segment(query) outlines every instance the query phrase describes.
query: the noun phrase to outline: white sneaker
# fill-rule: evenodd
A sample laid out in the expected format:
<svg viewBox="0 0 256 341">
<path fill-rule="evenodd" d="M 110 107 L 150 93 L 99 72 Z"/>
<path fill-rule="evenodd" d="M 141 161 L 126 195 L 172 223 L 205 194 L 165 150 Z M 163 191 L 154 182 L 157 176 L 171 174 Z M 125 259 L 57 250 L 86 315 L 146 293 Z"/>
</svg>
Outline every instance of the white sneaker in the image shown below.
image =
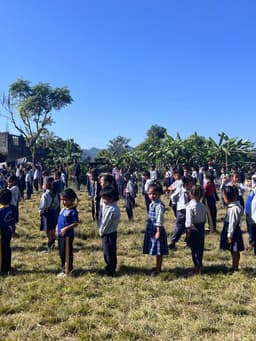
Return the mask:
<svg viewBox="0 0 256 341">
<path fill-rule="evenodd" d="M 61 278 L 59 277 L 65 277 L 66 276 L 65 272 L 61 271 L 61 272 L 57 274 L 57 277 Z"/>
</svg>

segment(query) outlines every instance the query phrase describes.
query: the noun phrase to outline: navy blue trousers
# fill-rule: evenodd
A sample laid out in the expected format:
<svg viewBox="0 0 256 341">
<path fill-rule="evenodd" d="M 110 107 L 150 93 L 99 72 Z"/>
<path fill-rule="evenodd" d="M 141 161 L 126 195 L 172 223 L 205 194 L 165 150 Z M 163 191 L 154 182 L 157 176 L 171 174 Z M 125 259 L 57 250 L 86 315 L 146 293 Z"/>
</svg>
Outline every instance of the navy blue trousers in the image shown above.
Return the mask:
<svg viewBox="0 0 256 341">
<path fill-rule="evenodd" d="M 185 227 L 186 211 L 184 210 L 179 210 L 175 213 L 177 214 L 175 223 L 174 230 L 172 234 L 170 240 L 171 238 L 171 243 L 176 243 L 180 238 L 183 233 L 185 233 Z"/>
<path fill-rule="evenodd" d="M 116 247 L 117 237 L 117 233 L 115 230 L 115 232 L 102 236 L 102 246 L 103 250 L 104 258 L 106 265 L 105 269 L 107 274 L 112 275 L 115 273 L 117 264 L 117 252 Z"/>
<path fill-rule="evenodd" d="M 125 196 L 125 205 L 128 218 L 130 221 L 133 217 L 133 213 L 134 201 L 131 195 L 129 194 L 131 193 L 126 193 Z"/>
<path fill-rule="evenodd" d="M 6 273 L 10 271 L 11 271 L 11 234 L 10 236 L 2 237 L 1 241 L 2 243 L 2 257 L 1 272 Z"/>
<path fill-rule="evenodd" d="M 195 267 L 202 267 L 202 263 L 204 250 L 204 241 L 205 237 L 204 224 L 197 224 L 199 225 L 192 228 L 189 240 L 191 249 L 192 259 Z"/>
<path fill-rule="evenodd" d="M 254 245 L 255 241 L 255 234 L 256 228 L 256 224 L 254 223 L 253 222 L 251 218 L 247 213 L 246 215 L 246 221 L 248 236 L 248 242 L 250 245 Z"/>
<path fill-rule="evenodd" d="M 211 230 L 216 231 L 216 225 L 217 213 L 216 200 L 214 196 L 207 196 L 206 199 L 209 210 L 208 214 L 208 218 L 209 226 Z"/>
<path fill-rule="evenodd" d="M 150 201 L 149 197 L 147 193 L 144 194 L 145 199 L 145 203 L 147 211 L 148 213 L 149 211 L 149 206 L 151 202 L 151 199 Z"/>
</svg>

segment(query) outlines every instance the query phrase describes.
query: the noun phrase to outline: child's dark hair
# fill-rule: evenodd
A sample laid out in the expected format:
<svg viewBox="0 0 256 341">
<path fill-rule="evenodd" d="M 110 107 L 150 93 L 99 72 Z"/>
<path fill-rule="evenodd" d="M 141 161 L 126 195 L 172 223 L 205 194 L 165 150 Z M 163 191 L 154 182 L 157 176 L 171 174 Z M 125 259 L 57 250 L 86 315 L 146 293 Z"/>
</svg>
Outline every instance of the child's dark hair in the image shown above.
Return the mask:
<svg viewBox="0 0 256 341">
<path fill-rule="evenodd" d="M 183 169 L 182 169 L 178 167 L 179 168 L 174 168 L 173 171 L 173 175 L 176 175 L 174 174 L 178 175 L 183 176 Z"/>
<path fill-rule="evenodd" d="M 225 186 L 224 186 L 222 190 L 223 191 L 223 195 L 225 195 L 228 200 L 229 201 L 231 202 L 237 200 L 238 198 L 238 190 L 236 186 L 232 186 L 229 185 Z"/>
<path fill-rule="evenodd" d="M 3 189 L 1 190 L 0 191 L 0 204 L 5 205 L 9 205 L 11 201 L 12 197 L 12 192 L 8 189 Z"/>
<path fill-rule="evenodd" d="M 50 177 L 46 178 L 44 182 L 45 182 L 47 189 L 51 190 L 51 192 L 55 195 L 57 192 L 57 188 L 55 180 L 53 177 Z"/>
<path fill-rule="evenodd" d="M 70 200 L 74 200 L 72 201 L 78 200 L 78 198 L 74 190 L 70 188 L 65 189 L 61 194 L 61 197 L 66 198 Z"/>
<path fill-rule="evenodd" d="M 200 185 L 196 184 L 192 186 L 191 191 L 190 191 L 192 196 L 200 200 L 202 198 L 203 194 L 203 190 Z"/>
<path fill-rule="evenodd" d="M 128 180 L 131 178 L 131 174 L 127 172 L 127 173 L 124 174 L 124 178 Z"/>
<path fill-rule="evenodd" d="M 16 175 L 10 175 L 8 178 L 8 182 L 17 183 L 18 180 Z"/>
<path fill-rule="evenodd" d="M 209 181 L 213 182 L 215 177 L 214 176 L 213 172 L 211 171 L 207 171 L 205 175 L 206 179 L 210 180 Z"/>
<path fill-rule="evenodd" d="M 150 184 L 148 189 L 153 188 L 155 192 L 161 195 L 163 194 L 163 189 L 161 184 L 157 182 L 153 182 L 155 183 Z"/>
<path fill-rule="evenodd" d="M 150 177 L 150 172 L 146 170 L 145 170 L 142 175 L 145 177 L 151 178 Z"/>
<path fill-rule="evenodd" d="M 182 179 L 183 184 L 187 184 L 195 182 L 194 181 L 193 177 L 190 175 L 186 175 L 188 176 L 183 176 Z"/>
<path fill-rule="evenodd" d="M 105 181 L 112 185 L 115 181 L 115 179 L 113 175 L 109 173 L 102 173 L 99 175 L 99 179 L 103 178 Z"/>
<path fill-rule="evenodd" d="M 113 185 L 112 185 L 104 187 L 101 191 L 100 194 L 102 198 L 108 198 L 113 200 L 114 202 L 116 198 L 116 190 Z"/>
<path fill-rule="evenodd" d="M 115 196 L 114 201 L 120 200 L 119 199 L 119 195 L 118 186 L 114 176 L 112 174 L 108 173 L 104 173 L 99 176 L 99 179 L 103 178 L 103 179 L 110 184 L 106 186 L 106 187 L 110 186 L 114 188 L 115 192 Z"/>
</svg>

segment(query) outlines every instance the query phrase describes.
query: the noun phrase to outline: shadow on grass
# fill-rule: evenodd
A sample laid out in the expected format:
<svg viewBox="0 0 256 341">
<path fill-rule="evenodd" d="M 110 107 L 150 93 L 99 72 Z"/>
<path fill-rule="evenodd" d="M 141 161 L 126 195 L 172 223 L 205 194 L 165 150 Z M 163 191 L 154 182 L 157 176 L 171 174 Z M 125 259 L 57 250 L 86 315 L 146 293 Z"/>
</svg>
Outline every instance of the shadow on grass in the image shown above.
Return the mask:
<svg viewBox="0 0 256 341">
<path fill-rule="evenodd" d="M 124 265 L 120 265 L 119 270 L 117 274 L 117 276 L 132 275 L 150 275 L 150 274 L 152 270 L 151 270 L 147 268 L 131 266 Z"/>
<path fill-rule="evenodd" d="M 137 275 L 144 277 L 151 277 L 152 269 L 141 267 L 121 265 L 116 273 L 114 277 L 130 276 Z M 192 268 L 180 267 L 176 267 L 169 270 L 165 270 L 161 272 L 157 278 L 164 281 L 168 281 L 175 280 L 181 278 L 188 278 L 188 275 Z M 59 272 L 59 269 L 40 269 L 36 268 L 32 269 L 21 269 L 17 268 L 11 270 L 11 276 L 16 276 L 30 274 L 35 274 L 44 275 L 51 274 L 56 276 Z M 207 266 L 203 268 L 202 276 L 223 275 L 233 275 L 228 270 L 229 268 L 223 265 L 214 265 L 212 266 Z M 69 276 L 76 278 L 84 276 L 89 274 L 97 276 L 102 277 L 102 268 L 96 268 L 75 268 Z M 238 272 L 235 272 L 235 274 L 239 273 L 245 275 L 251 279 L 255 279 L 256 275 L 255 270 L 252 268 L 247 267 L 242 269 Z"/>
</svg>

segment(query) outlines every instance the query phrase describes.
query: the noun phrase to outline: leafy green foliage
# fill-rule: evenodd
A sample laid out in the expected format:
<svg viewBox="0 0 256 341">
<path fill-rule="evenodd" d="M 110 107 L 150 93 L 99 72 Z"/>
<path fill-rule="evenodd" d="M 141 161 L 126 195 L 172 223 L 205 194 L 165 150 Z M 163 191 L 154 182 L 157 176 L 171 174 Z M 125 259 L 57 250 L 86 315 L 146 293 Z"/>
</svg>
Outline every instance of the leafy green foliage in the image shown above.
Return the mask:
<svg viewBox="0 0 256 341">
<path fill-rule="evenodd" d="M 77 143 L 75 143 L 73 139 L 64 140 L 61 138 L 48 133 L 40 137 L 38 141 L 38 147 L 36 157 L 39 160 L 47 166 L 47 168 L 51 169 L 59 163 L 72 163 L 75 158 L 80 159 L 81 157 L 82 151 Z"/>
<path fill-rule="evenodd" d="M 47 129 L 50 126 L 54 123 L 52 115 L 52 111 L 57 111 L 69 104 L 71 104 L 73 100 L 67 87 L 58 88 L 52 88 L 49 84 L 40 82 L 34 86 L 30 86 L 30 81 L 19 79 L 9 86 L 9 96 L 8 101 L 5 101 L 5 107 L 10 115 L 12 123 L 17 130 L 26 140 L 31 152 L 33 162 L 35 158 L 37 140 Z"/>
<path fill-rule="evenodd" d="M 130 139 L 120 136 L 119 136 L 114 139 L 110 140 L 108 146 L 107 150 L 113 158 L 117 160 L 120 157 L 124 154 L 129 151 L 129 145 Z"/>
<path fill-rule="evenodd" d="M 228 167 L 235 164 L 243 165 L 251 162 L 255 162 L 256 151 L 253 143 L 249 141 L 236 138 L 230 138 L 224 133 L 219 134 L 219 141 L 214 141 L 211 137 L 208 139 L 195 133 L 183 140 L 179 134 L 174 138 L 167 133 L 165 128 L 153 125 L 147 133 L 147 139 L 131 151 L 122 153 L 119 157 L 113 158 L 113 154 L 105 154 L 106 159 L 111 160 L 111 164 L 117 164 L 126 169 L 130 168 L 140 170 L 143 168 L 149 168 L 151 164 L 155 164 L 160 169 L 170 165 L 180 165 L 185 164 L 196 167 L 203 166 L 210 160 L 220 167 L 224 165 Z"/>
</svg>

